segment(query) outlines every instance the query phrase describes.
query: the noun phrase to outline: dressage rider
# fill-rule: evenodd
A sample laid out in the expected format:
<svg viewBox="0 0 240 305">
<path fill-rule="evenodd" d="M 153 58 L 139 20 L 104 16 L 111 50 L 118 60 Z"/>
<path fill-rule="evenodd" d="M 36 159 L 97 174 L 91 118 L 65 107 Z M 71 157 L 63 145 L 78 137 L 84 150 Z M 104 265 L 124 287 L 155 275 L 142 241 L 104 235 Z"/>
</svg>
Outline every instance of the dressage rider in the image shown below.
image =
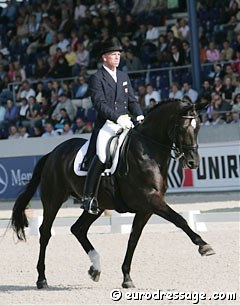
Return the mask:
<svg viewBox="0 0 240 305">
<path fill-rule="evenodd" d="M 106 156 L 106 148 L 108 140 L 118 132 L 121 128 L 126 129 L 131 129 L 133 125 L 130 114 L 139 122 L 144 119 L 140 105 L 134 94 L 128 75 L 124 72 L 117 69 L 120 59 L 122 48 L 118 40 L 113 39 L 103 43 L 100 54 L 104 65 L 90 78 L 89 84 L 89 88 L 92 101 L 94 107 L 97 112 L 97 117 L 87 153 L 82 164 L 82 169 L 85 170 L 90 158 L 91 159 L 81 201 L 83 208 L 92 214 L 98 214 L 99 210 L 96 196 L 97 196 L 101 175 L 105 168 Z"/>
</svg>

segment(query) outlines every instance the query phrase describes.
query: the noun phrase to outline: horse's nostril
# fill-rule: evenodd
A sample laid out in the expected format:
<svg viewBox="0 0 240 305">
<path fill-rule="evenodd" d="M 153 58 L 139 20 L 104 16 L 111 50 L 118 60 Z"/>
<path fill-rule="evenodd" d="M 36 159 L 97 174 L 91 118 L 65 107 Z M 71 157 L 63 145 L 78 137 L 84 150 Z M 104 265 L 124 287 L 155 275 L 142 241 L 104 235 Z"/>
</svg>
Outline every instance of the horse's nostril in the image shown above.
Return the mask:
<svg viewBox="0 0 240 305">
<path fill-rule="evenodd" d="M 192 160 L 187 162 L 189 168 L 192 169 L 196 168 L 196 165 L 194 161 Z"/>
</svg>

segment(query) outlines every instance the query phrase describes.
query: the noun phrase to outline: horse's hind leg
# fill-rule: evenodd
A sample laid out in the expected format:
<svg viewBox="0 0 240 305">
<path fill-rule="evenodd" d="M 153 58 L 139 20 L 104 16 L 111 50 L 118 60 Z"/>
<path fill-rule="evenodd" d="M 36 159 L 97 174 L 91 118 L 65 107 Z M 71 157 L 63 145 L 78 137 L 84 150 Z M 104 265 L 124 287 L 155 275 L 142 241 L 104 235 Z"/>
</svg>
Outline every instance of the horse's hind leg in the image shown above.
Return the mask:
<svg viewBox="0 0 240 305">
<path fill-rule="evenodd" d="M 173 223 L 178 227 L 180 228 L 189 236 L 193 243 L 199 246 L 199 252 L 202 256 L 206 256 L 215 254 L 214 250 L 212 249 L 210 245 L 205 242 L 201 237 L 201 236 L 195 233 L 189 226 L 186 220 L 179 214 L 172 209 L 164 202 L 161 206 L 156 212 L 156 214 Z"/>
<path fill-rule="evenodd" d="M 136 214 L 133 221 L 132 228 L 128 243 L 127 251 L 122 265 L 123 279 L 122 287 L 125 288 L 133 288 L 135 287 L 131 278 L 130 275 L 131 264 L 134 252 L 143 229 L 150 217 L 151 217 L 152 213 L 136 213 Z"/>
<path fill-rule="evenodd" d="M 38 279 L 36 284 L 38 289 L 47 288 L 48 286 L 47 281 L 45 275 L 45 260 L 46 248 L 48 244 L 49 240 L 51 236 L 51 230 L 53 222 L 59 209 L 61 205 L 60 203 L 59 205 L 55 206 L 48 206 L 47 209 L 44 209 L 43 217 L 43 221 L 39 229 L 40 233 L 40 249 L 38 263 L 37 262 Z"/>
<path fill-rule="evenodd" d="M 103 211 L 102 211 L 97 215 L 89 214 L 88 212 L 84 211 L 77 221 L 72 225 L 71 230 L 73 234 L 78 240 L 89 257 L 92 264 L 88 272 L 93 281 L 99 281 L 100 274 L 101 272 L 100 261 L 100 257 L 99 255 L 92 245 L 87 237 L 87 233 L 92 223 L 101 215 Z"/>
</svg>

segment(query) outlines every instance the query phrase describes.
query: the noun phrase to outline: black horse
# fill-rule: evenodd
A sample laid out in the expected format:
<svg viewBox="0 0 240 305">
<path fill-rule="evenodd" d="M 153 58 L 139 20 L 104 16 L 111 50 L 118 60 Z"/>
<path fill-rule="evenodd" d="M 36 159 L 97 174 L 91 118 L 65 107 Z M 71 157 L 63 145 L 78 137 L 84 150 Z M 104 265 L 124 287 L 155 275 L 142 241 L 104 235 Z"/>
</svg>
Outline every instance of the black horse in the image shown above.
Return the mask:
<svg viewBox="0 0 240 305">
<path fill-rule="evenodd" d="M 213 250 L 201 237 L 191 230 L 184 218 L 169 207 L 165 200 L 165 195 L 167 188 L 168 161 L 171 156 L 171 151 L 175 152 L 175 157 L 179 158 L 183 166 L 195 170 L 199 165 L 199 160 L 197 140 L 200 124 L 197 112 L 206 105 L 202 104 L 194 105 L 188 100 L 169 100 L 154 107 L 146 117 L 144 122 L 131 130 L 127 144 L 125 160 L 122 164 L 125 171 L 118 169 L 112 177 L 102 177 L 98 196 L 101 212 L 97 215 L 90 215 L 85 210 L 71 228 L 71 232 L 75 235 L 89 257 L 92 264 L 88 272 L 94 281 L 99 281 L 100 267 L 99 255 L 86 236 L 91 225 L 101 214 L 106 209 L 118 209 L 122 204 L 122 211 L 127 211 L 135 213 L 125 258 L 122 266 L 123 278 L 122 287 L 127 288 L 134 287 L 130 274 L 131 263 L 135 249 L 143 229 L 152 214 L 158 215 L 171 222 L 184 231 L 198 248 L 201 255 L 208 255 L 215 254 Z M 23 193 L 19 195 L 13 208 L 12 219 L 12 226 L 20 240 L 25 240 L 24 228 L 28 225 L 25 210 L 30 200 L 34 194 L 39 184 L 43 210 L 43 221 L 40 227 L 40 251 L 37 267 L 38 273 L 37 288 L 47 288 L 47 281 L 45 275 L 45 258 L 46 248 L 51 236 L 51 227 L 58 211 L 63 203 L 71 196 L 81 198 L 85 178 L 77 176 L 73 170 L 74 159 L 80 147 L 87 141 L 80 138 L 74 138 L 64 142 L 56 147 L 53 151 L 41 158 L 34 169 L 32 178 Z"/>
</svg>

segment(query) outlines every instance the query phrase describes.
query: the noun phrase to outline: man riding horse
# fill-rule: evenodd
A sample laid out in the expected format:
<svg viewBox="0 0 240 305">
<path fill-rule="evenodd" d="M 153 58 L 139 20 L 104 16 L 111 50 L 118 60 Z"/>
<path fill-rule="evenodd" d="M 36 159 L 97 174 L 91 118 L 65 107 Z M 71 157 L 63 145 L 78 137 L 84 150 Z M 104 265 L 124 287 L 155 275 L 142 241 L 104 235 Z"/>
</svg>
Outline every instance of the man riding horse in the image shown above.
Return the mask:
<svg viewBox="0 0 240 305">
<path fill-rule="evenodd" d="M 81 202 L 84 209 L 91 214 L 99 214 L 97 197 L 98 189 L 100 183 L 101 175 L 105 168 L 106 158 L 106 147 L 109 139 L 117 133 L 121 128 L 125 129 L 129 129 L 133 127 L 130 115 L 136 118 L 137 121 L 142 121 L 144 118 L 140 105 L 134 94 L 128 75 L 124 72 L 117 69 L 119 65 L 122 48 L 118 40 L 113 39 L 103 43 L 100 55 L 103 61 L 103 65 L 91 78 L 89 84 L 90 93 L 93 105 L 97 112 L 97 117 L 87 153 L 82 164 L 82 170 L 88 170 L 88 172 Z M 87 167 L 90 159 L 89 168 Z"/>
</svg>

